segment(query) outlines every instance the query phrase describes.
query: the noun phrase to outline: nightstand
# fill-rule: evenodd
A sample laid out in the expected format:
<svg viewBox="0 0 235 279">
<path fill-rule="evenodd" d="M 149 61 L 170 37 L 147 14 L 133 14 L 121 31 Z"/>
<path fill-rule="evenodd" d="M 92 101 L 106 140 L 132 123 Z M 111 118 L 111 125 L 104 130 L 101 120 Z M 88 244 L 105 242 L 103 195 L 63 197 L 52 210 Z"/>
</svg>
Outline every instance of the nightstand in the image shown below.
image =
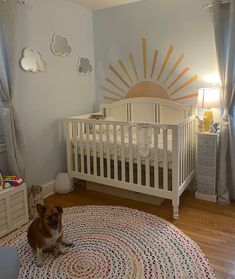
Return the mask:
<svg viewBox="0 0 235 279">
<path fill-rule="evenodd" d="M 216 192 L 216 171 L 217 151 L 218 139 L 219 135 L 217 132 L 216 134 L 203 132 L 199 132 L 197 135 L 197 190 L 195 194 L 195 198 L 216 202 L 217 197 Z"/>
</svg>

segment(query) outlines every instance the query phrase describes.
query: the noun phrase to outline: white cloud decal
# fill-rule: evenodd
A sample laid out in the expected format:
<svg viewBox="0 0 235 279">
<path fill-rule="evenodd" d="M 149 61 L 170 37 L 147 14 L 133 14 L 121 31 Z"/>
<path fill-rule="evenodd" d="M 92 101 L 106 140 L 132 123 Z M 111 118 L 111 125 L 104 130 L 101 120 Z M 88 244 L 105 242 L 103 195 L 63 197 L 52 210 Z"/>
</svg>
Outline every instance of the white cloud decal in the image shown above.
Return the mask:
<svg viewBox="0 0 235 279">
<path fill-rule="evenodd" d="M 20 60 L 20 64 L 23 70 L 28 71 L 35 73 L 39 71 L 41 71 L 41 72 L 46 70 L 46 63 L 42 58 L 40 53 L 36 50 L 28 48 L 25 48 L 22 53 L 22 56 Z"/>
<path fill-rule="evenodd" d="M 70 44 L 69 46 L 67 38 L 63 36 L 58 34 L 54 34 L 53 37 L 51 45 L 51 49 L 53 53 L 54 54 L 59 56 L 63 56 L 70 55 L 72 50 Z"/>
<path fill-rule="evenodd" d="M 89 58 L 84 57 L 80 57 L 79 60 L 77 68 L 78 73 L 81 74 L 88 74 L 93 72 L 93 68 L 90 62 Z"/>
</svg>

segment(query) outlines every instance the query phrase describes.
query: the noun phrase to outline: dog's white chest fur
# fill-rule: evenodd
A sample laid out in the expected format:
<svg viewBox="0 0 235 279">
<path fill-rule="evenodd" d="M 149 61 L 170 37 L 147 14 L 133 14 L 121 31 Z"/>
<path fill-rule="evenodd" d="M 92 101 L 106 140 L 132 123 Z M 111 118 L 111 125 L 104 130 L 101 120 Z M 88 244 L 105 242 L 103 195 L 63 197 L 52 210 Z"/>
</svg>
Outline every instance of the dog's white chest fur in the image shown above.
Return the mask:
<svg viewBox="0 0 235 279">
<path fill-rule="evenodd" d="M 62 232 L 58 232 L 57 230 L 51 230 L 51 235 L 53 235 L 49 238 L 45 238 L 45 248 L 48 248 L 55 245 L 57 240 L 58 240 L 59 236 L 60 238 L 62 234 Z"/>
</svg>

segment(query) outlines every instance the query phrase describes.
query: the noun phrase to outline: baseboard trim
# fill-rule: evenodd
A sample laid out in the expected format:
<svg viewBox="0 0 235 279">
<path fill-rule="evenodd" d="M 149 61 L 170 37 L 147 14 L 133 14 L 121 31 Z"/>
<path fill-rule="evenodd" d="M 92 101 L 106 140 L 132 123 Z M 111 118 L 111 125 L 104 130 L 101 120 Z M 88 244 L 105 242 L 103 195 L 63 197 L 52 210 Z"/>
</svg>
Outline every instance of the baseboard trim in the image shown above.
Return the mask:
<svg viewBox="0 0 235 279">
<path fill-rule="evenodd" d="M 210 195 L 202 193 L 196 192 L 195 194 L 195 198 L 198 199 L 206 200 L 207 201 L 216 202 L 217 198 L 217 196 L 215 195 Z"/>
<path fill-rule="evenodd" d="M 42 185 L 41 184 L 43 191 L 42 190 L 43 196 L 43 198 L 46 198 L 54 194 L 55 193 L 55 189 L 54 184 L 55 186 L 55 180 L 51 180 L 53 181 L 50 181 Z"/>
</svg>

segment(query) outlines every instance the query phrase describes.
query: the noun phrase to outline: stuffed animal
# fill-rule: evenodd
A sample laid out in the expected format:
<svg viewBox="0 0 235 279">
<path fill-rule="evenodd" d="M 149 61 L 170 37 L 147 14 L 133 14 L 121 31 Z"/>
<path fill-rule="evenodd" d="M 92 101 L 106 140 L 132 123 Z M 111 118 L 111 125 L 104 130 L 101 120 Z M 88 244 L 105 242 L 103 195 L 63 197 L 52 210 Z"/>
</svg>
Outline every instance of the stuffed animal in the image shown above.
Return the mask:
<svg viewBox="0 0 235 279">
<path fill-rule="evenodd" d="M 211 125 L 210 130 L 212 133 L 216 133 L 219 132 L 219 123 L 218 122 L 214 122 L 212 121 Z"/>
<path fill-rule="evenodd" d="M 24 179 L 21 177 L 14 175 L 6 175 L 8 176 L 3 176 L 3 178 L 5 182 L 4 188 L 8 188 L 12 186 L 16 187 L 23 183 Z"/>
<path fill-rule="evenodd" d="M 36 204 L 39 203 L 43 205 L 44 204 L 43 199 L 42 187 L 39 185 L 31 185 L 30 190 L 29 188 L 28 199 L 29 213 L 29 217 L 30 219 L 34 219 L 38 217 L 39 217 L 36 208 Z"/>
</svg>

